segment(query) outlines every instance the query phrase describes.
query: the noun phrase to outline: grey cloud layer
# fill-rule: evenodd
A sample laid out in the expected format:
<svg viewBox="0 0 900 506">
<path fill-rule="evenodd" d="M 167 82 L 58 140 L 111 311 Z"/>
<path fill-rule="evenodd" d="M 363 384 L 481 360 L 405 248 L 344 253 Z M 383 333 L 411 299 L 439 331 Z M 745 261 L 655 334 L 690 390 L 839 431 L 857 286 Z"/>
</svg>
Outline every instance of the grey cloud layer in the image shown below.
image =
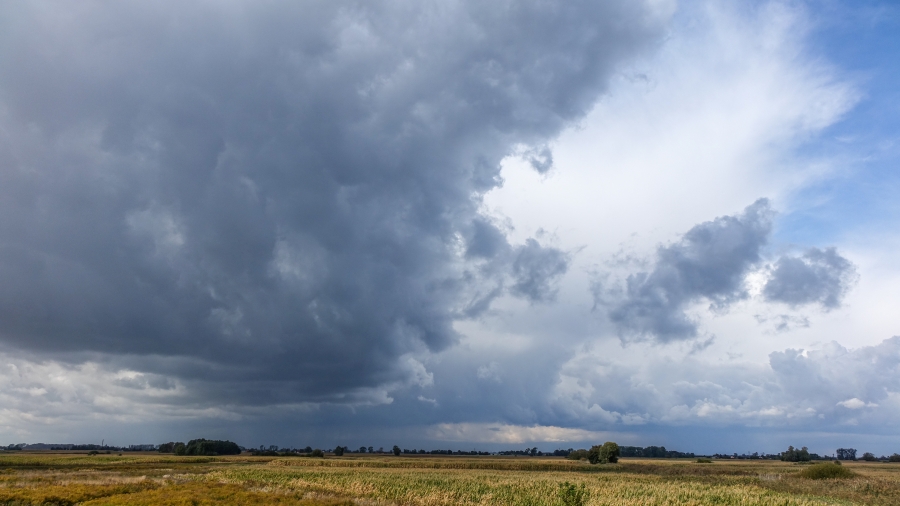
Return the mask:
<svg viewBox="0 0 900 506">
<path fill-rule="evenodd" d="M 518 145 L 540 146 L 591 107 L 619 63 L 655 43 L 666 20 L 645 3 L 625 1 L 551 3 L 525 0 L 493 2 L 305 2 L 293 4 L 20 4 L 6 9 L 0 29 L 0 262 L 0 338 L 5 345 L 47 353 L 93 352 L 122 357 L 135 367 L 223 385 L 234 402 L 287 402 L 299 399 L 348 399 L 355 390 L 417 378 L 416 366 L 398 358 L 410 353 L 443 349 L 455 342 L 454 319 L 480 314 L 502 287 L 535 302 L 552 300 L 554 280 L 567 270 L 567 255 L 534 242 L 511 246 L 502 232 L 477 214 L 482 194 L 500 183 L 498 163 Z M 539 148 L 532 158 L 537 171 L 549 170 L 552 154 Z"/>
<path fill-rule="evenodd" d="M 697 324 L 684 313 L 687 305 L 702 298 L 709 300 L 714 307 L 723 308 L 732 302 L 745 297 L 744 279 L 746 272 L 760 261 L 760 253 L 768 238 L 772 224 L 772 212 L 767 199 L 761 199 L 745 209 L 741 215 L 720 217 L 693 227 L 677 243 L 658 248 L 657 260 L 652 271 L 633 274 L 627 277 L 623 297 L 609 309 L 609 317 L 617 326 L 622 336 L 653 337 L 663 342 L 694 337 L 698 334 Z"/>
<path fill-rule="evenodd" d="M 609 316 L 623 339 L 650 338 L 662 342 L 698 337 L 698 324 L 686 314 L 689 305 L 701 301 L 709 301 L 711 310 L 722 311 L 734 302 L 748 297 L 746 282 L 747 275 L 763 263 L 763 252 L 771 233 L 774 214 L 767 199 L 760 199 L 739 215 L 720 217 L 693 227 L 676 243 L 658 248 L 652 271 L 629 274 L 620 293 L 613 290 L 611 297 L 599 283 L 594 286 L 595 306 L 605 306 Z M 787 255 L 779 257 L 768 268 L 768 277 L 762 290 L 763 299 L 769 302 L 783 302 L 793 307 L 816 304 L 827 310 L 839 307 L 844 296 L 857 278 L 855 265 L 832 249 L 809 248 L 799 257 Z M 783 315 L 775 330 L 785 330 L 792 324 L 809 325 L 805 318 Z M 763 324 L 767 319 L 759 317 Z"/>
<path fill-rule="evenodd" d="M 796 306 L 819 303 L 826 310 L 838 308 L 842 299 L 857 278 L 855 266 L 848 260 L 839 255 L 835 248 L 818 249 L 812 247 L 799 257 L 782 257 L 772 266 L 771 275 L 764 287 L 763 294 L 768 301 L 783 302 L 792 306 Z"/>
</svg>

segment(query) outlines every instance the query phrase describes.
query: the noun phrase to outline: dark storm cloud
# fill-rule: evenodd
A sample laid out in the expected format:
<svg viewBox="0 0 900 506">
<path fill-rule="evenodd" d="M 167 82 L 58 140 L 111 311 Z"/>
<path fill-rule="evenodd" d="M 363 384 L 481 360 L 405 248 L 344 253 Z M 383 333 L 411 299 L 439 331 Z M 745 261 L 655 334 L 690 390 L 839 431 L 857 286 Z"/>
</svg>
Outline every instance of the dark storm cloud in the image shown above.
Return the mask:
<svg viewBox="0 0 900 506">
<path fill-rule="evenodd" d="M 620 300 L 615 301 L 609 311 L 609 316 L 623 338 L 641 337 L 654 338 L 662 342 L 692 338 L 698 335 L 697 325 L 685 312 L 688 304 L 707 299 L 713 309 L 723 309 L 733 302 L 746 297 L 744 279 L 749 269 L 759 263 L 761 250 L 766 243 L 771 230 L 773 213 L 767 200 L 761 198 L 739 215 L 720 217 L 693 227 L 678 242 L 658 248 L 656 263 L 651 271 L 629 275 Z"/>
<path fill-rule="evenodd" d="M 529 163 L 535 170 L 541 174 L 546 174 L 553 168 L 553 154 L 549 147 L 544 146 L 539 148 L 534 148 L 525 153 L 526 158 Z"/>
<path fill-rule="evenodd" d="M 517 254 L 513 266 L 514 283 L 511 290 L 513 294 L 522 296 L 533 302 L 551 301 L 556 296 L 556 291 L 553 286 L 553 282 L 565 273 L 568 268 L 569 259 L 567 254 L 554 248 L 542 247 L 535 239 L 527 239 L 525 245 L 518 248 Z"/>
<path fill-rule="evenodd" d="M 443 349 L 455 342 L 454 319 L 483 312 L 509 275 L 513 293 L 535 302 L 552 299 L 553 281 L 567 269 L 566 254 L 531 241 L 516 247 L 477 213 L 483 194 L 500 183 L 498 162 L 518 146 L 540 146 L 589 109 L 617 65 L 658 38 L 663 20 L 642 3 L 628 1 L 522 2 L 335 2 L 186 4 L 68 3 L 7 5 L 0 21 L 0 265 L 0 338 L 5 345 L 40 353 L 101 353 L 134 366 L 213 385 L 207 390 L 237 403 L 357 399 L 353 391 L 394 382 L 422 382 L 422 371 L 401 356 Z M 683 280 L 678 275 L 705 270 L 687 256 L 726 246 L 727 239 L 703 238 L 752 226 L 750 211 L 742 218 L 722 218 L 661 253 L 664 267 L 629 285 L 630 301 L 617 310 L 622 328 L 679 336 L 690 334 L 679 321 L 680 302 L 662 304 L 669 316 L 658 320 L 641 315 L 654 304 L 651 284 L 685 300 L 700 295 L 723 301 L 733 296 L 731 279 Z M 539 149 L 534 168 L 546 172 L 553 158 Z M 752 259 L 752 246 L 741 244 L 750 256 L 726 267 L 736 270 Z"/>
<path fill-rule="evenodd" d="M 840 306 L 843 297 L 857 278 L 855 266 L 848 260 L 838 254 L 835 248 L 818 249 L 810 248 L 800 257 L 783 256 L 771 267 L 771 275 L 764 287 L 763 295 L 770 302 L 782 302 L 794 307 L 809 304 L 819 304 L 826 310 L 834 309 Z"/>
</svg>

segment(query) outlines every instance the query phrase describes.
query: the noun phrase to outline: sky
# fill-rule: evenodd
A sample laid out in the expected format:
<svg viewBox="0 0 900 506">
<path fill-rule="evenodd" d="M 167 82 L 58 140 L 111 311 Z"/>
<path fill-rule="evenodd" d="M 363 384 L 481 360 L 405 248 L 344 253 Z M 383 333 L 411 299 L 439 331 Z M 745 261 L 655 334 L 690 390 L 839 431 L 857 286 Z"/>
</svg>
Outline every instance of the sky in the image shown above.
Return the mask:
<svg viewBox="0 0 900 506">
<path fill-rule="evenodd" d="M 840 446 L 886 455 L 900 451 L 900 267 L 895 260 L 900 241 L 900 7 L 894 1 L 621 1 L 308 1 L 302 2 L 4 3 L 0 27 L 0 442 L 138 444 L 212 437 L 245 445 L 383 447 L 480 450 L 581 448 L 606 441 L 703 453 L 775 453 L 792 445 L 830 456 Z"/>
</svg>

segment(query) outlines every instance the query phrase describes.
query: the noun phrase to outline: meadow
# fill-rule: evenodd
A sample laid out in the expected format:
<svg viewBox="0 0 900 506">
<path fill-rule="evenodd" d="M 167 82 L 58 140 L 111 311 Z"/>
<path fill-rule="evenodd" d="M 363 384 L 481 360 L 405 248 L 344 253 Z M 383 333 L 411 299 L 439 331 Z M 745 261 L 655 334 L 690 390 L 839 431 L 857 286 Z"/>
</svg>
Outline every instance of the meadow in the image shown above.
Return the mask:
<svg viewBox="0 0 900 506">
<path fill-rule="evenodd" d="M 900 464 L 846 462 L 839 473 L 809 465 L 771 461 L 715 460 L 710 463 L 671 459 L 623 459 L 617 464 L 594 465 L 557 458 L 525 457 L 328 457 L 323 459 L 238 456 L 230 457 L 183 457 L 152 455 L 101 455 L 31 453 L 0 456 L 0 505 L 147 505 L 271 504 L 276 505 L 414 505 L 418 506 L 487 505 L 579 506 L 586 505 L 900 505 Z"/>
</svg>

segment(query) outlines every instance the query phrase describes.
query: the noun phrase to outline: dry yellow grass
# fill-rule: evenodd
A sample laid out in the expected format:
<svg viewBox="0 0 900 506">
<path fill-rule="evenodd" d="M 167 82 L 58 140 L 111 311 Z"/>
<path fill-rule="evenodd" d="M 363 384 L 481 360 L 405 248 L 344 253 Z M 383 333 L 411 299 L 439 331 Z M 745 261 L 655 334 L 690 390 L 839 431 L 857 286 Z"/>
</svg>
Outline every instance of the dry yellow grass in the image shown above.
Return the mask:
<svg viewBox="0 0 900 506">
<path fill-rule="evenodd" d="M 563 506 L 562 484 L 584 485 L 587 506 L 702 505 L 900 505 L 900 464 L 860 463 L 847 464 L 857 476 L 841 480 L 810 480 L 799 477 L 800 465 L 767 461 L 717 461 L 710 465 L 687 461 L 626 459 L 618 465 L 595 466 L 553 458 L 413 458 L 395 457 L 304 459 L 238 457 L 182 458 L 167 456 L 97 456 L 32 454 L 0 457 L 0 505 L 158 505 L 265 504 L 309 506 L 320 505 L 407 505 L 411 506 L 490 505 Z"/>
</svg>

